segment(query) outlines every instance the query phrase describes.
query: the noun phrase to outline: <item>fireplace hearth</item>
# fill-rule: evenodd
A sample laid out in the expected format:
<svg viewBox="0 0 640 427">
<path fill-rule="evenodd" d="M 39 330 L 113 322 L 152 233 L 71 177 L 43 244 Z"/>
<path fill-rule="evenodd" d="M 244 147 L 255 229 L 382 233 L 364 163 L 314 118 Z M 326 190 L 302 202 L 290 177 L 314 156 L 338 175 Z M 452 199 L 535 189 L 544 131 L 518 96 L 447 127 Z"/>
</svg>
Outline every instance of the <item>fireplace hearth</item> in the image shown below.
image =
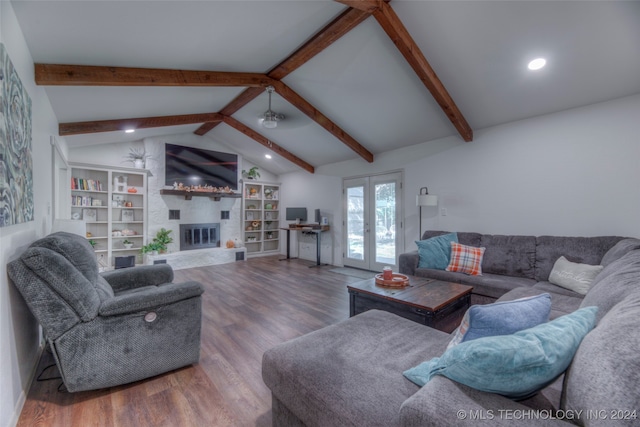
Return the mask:
<svg viewBox="0 0 640 427">
<path fill-rule="evenodd" d="M 220 223 L 205 223 L 203 224 L 180 224 L 180 251 L 220 247 Z"/>
</svg>

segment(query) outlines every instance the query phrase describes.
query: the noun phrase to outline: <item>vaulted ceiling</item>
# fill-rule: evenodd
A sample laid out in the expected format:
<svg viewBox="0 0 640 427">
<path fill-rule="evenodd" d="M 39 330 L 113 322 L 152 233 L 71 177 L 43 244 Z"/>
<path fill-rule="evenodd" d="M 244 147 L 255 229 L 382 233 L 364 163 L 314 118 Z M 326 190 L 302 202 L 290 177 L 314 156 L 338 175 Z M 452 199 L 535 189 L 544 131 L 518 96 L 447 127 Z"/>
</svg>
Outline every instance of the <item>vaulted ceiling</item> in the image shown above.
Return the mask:
<svg viewBox="0 0 640 427">
<path fill-rule="evenodd" d="M 45 87 L 64 136 L 71 147 L 136 140 L 146 137 L 194 132 L 223 144 L 275 174 L 302 169 L 311 172 L 319 165 L 355 158 L 370 163 L 378 153 L 451 135 L 470 142 L 477 129 L 640 92 L 640 2 L 434 1 L 337 1 L 320 0 L 286 1 L 49 1 L 13 0 L 12 3 L 36 66 L 36 82 Z M 268 105 L 265 86 L 275 86 L 271 109 L 286 116 L 274 130 L 261 127 L 259 118 Z M 535 73 L 525 69 L 528 61 L 541 55 L 547 58 L 548 66 Z M 124 127 L 137 127 L 135 134 L 124 134 Z"/>
</svg>

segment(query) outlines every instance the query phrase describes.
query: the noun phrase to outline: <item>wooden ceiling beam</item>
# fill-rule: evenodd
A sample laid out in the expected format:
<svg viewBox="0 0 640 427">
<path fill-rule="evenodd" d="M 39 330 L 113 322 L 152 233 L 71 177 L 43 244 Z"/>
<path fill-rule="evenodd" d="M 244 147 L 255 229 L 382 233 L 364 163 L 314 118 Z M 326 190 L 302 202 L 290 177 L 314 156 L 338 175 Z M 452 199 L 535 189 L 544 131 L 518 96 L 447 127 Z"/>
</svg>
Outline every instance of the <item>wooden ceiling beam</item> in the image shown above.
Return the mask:
<svg viewBox="0 0 640 427">
<path fill-rule="evenodd" d="M 309 117 L 342 142 L 367 161 L 371 163 L 374 159 L 374 155 L 364 147 L 307 101 L 281 81 L 274 81 L 274 86 L 278 94 Z"/>
<path fill-rule="evenodd" d="M 412 37 L 391 6 L 383 2 L 380 8 L 372 13 L 375 18 L 414 70 L 417 75 L 430 92 L 436 101 L 462 137 L 464 141 L 469 142 L 473 140 L 473 131 L 461 112 Z"/>
<path fill-rule="evenodd" d="M 220 113 L 226 116 L 230 116 L 264 92 L 264 88 L 247 88 L 242 92 L 221 110 Z M 217 126 L 221 122 L 207 122 L 200 126 L 194 133 L 198 135 L 203 136 Z"/>
<path fill-rule="evenodd" d="M 461 112 L 412 37 L 400 19 L 387 1 L 381 0 L 335 0 L 340 3 L 371 13 L 402 54 L 452 123 L 462 137 L 464 141 L 469 142 L 473 140 L 473 131 Z"/>
<path fill-rule="evenodd" d="M 202 114 L 195 114 L 137 118 L 95 121 L 59 123 L 59 136 L 66 136 L 93 133 L 119 131 L 123 131 L 127 129 L 139 129 L 194 124 L 205 122 L 219 122 L 223 120 L 222 114 L 218 113 L 206 113 Z"/>
<path fill-rule="evenodd" d="M 267 73 L 268 76 L 274 79 L 280 80 L 303 65 L 368 18 L 371 15 L 355 8 L 348 8 L 318 32 L 298 49 L 287 58 Z"/>
<path fill-rule="evenodd" d="M 280 80 L 303 65 L 319 53 L 346 34 L 370 16 L 370 14 L 353 8 L 348 8 L 318 32 L 298 49 L 283 61 L 271 69 L 266 75 L 273 79 Z M 255 88 L 248 88 L 226 106 L 220 112 L 225 115 L 231 116 L 262 93 L 262 91 Z M 195 133 L 202 136 L 214 128 L 219 122 L 206 123 L 196 130 Z"/>
<path fill-rule="evenodd" d="M 235 119 L 229 116 L 224 116 L 223 119 L 224 123 L 230 126 L 256 141 L 280 156 L 286 159 L 307 171 L 311 173 L 315 172 L 315 167 L 301 159 L 282 147 L 271 141 L 262 135 Z"/>
<path fill-rule="evenodd" d="M 54 86 L 58 85 L 73 86 L 171 86 L 194 87 L 231 87 L 235 86 L 256 87 L 267 87 L 272 80 L 264 74 L 252 73 L 199 71 L 139 68 L 100 66 L 67 65 L 57 64 L 35 64 L 35 80 L 38 85 Z"/>
</svg>

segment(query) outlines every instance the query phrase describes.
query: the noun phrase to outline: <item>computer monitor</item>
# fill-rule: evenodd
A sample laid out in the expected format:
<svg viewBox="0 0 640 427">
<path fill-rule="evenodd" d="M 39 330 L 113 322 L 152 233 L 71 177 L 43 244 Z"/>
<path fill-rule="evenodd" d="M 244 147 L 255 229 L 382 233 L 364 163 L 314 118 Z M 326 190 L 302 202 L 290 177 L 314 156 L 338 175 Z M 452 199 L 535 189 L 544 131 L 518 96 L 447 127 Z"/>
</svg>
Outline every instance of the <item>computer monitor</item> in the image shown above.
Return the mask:
<svg viewBox="0 0 640 427">
<path fill-rule="evenodd" d="M 294 221 L 298 220 L 303 221 L 307 221 L 307 208 L 305 207 L 287 207 L 286 210 L 286 220 L 289 221 Z"/>
</svg>

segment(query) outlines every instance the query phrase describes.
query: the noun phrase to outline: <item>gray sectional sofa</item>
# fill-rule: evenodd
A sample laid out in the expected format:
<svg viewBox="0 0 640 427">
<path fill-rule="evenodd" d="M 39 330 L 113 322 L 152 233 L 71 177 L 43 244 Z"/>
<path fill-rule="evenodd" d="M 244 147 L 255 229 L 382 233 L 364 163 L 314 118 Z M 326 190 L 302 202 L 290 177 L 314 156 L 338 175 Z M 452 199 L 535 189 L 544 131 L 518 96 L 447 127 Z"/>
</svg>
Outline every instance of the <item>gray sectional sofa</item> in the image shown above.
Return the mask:
<svg viewBox="0 0 640 427">
<path fill-rule="evenodd" d="M 485 245 L 494 248 L 497 241 L 505 257 L 502 261 L 488 254 L 485 282 L 475 282 L 482 296 L 501 301 L 548 292 L 552 295 L 552 318 L 581 307 L 598 306 L 597 325 L 582 341 L 568 369 L 553 383 L 526 400 L 515 401 L 500 395 L 476 390 L 438 375 L 421 388 L 403 377 L 404 371 L 432 358 L 441 356 L 450 340 L 450 335 L 382 311 L 372 310 L 280 345 L 266 352 L 263 357 L 263 380 L 273 393 L 273 426 L 412 426 L 525 425 L 631 426 L 640 424 L 640 268 L 640 239 L 590 238 L 484 236 Z M 555 260 L 561 254 L 577 262 L 605 265 L 586 295 L 573 294 L 546 281 Z M 483 235 L 459 233 L 459 241 L 478 244 L 483 241 Z M 505 242 L 516 242 L 516 250 L 509 250 Z M 413 269 L 414 274 L 427 273 Z"/>
<path fill-rule="evenodd" d="M 559 287 L 548 282 L 549 275 L 557 259 L 564 255 L 569 261 L 583 264 L 598 265 L 607 251 L 624 238 L 614 236 L 592 237 L 527 236 L 511 235 L 493 235 L 468 232 L 457 232 L 459 243 L 470 246 L 487 248 L 482 259 L 482 276 L 470 276 L 462 273 L 431 269 L 418 268 L 419 260 L 418 250 L 399 255 L 399 273 L 465 284 L 473 287 L 471 303 L 476 304 L 492 303 L 510 291 L 517 288 L 530 288 L 554 293 L 561 297 L 555 298 L 553 317 L 573 311 L 579 304 L 583 296 L 574 292 Z M 450 233 L 445 231 L 425 231 L 422 240 Z"/>
</svg>

